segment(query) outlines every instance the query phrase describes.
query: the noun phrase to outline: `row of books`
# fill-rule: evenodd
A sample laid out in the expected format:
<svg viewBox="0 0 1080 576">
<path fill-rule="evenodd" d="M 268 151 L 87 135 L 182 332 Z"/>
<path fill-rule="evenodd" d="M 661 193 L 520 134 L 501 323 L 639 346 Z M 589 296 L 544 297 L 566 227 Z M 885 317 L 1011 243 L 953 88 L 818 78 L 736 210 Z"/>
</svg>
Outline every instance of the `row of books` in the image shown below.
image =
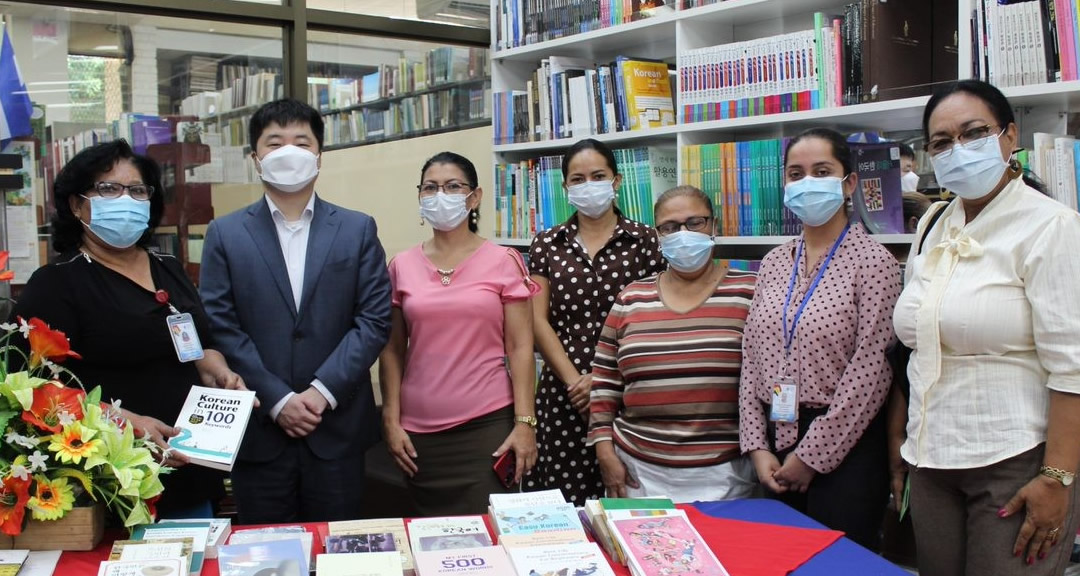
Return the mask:
<svg viewBox="0 0 1080 576">
<path fill-rule="evenodd" d="M 219 91 L 206 91 L 190 95 L 181 101 L 179 112 L 182 115 L 208 119 L 239 109 L 257 106 L 283 96 L 285 91 L 279 74 L 268 72 L 262 72 L 236 79 L 229 86 Z"/>
<path fill-rule="evenodd" d="M 912 0 L 901 3 L 884 3 L 877 0 L 862 0 L 845 5 L 842 15 L 813 14 L 812 29 L 792 33 L 679 52 L 681 122 L 695 122 L 833 107 L 929 94 L 934 83 L 955 79 L 957 75 L 956 43 L 935 49 L 939 34 L 956 31 L 956 14 L 954 1 L 950 18 L 947 10 L 936 9 L 947 4 L 944 0 Z M 921 63 L 916 65 L 881 66 L 880 62 Z"/>
<path fill-rule="evenodd" d="M 167 574 L 171 576 L 194 576 L 201 573 L 206 558 L 220 558 L 225 548 L 224 541 L 232 535 L 231 541 L 241 540 L 240 532 L 233 532 L 230 520 L 217 518 L 207 519 L 173 520 L 135 526 L 132 530 L 129 539 L 114 541 L 107 560 L 101 561 L 97 576 L 128 576 L 136 574 Z"/>
<path fill-rule="evenodd" d="M 721 236 L 754 236 L 795 235 L 801 233 L 801 222 L 783 205 L 784 187 L 783 153 L 788 141 L 779 139 L 687 146 L 683 148 L 681 172 L 683 181 L 702 190 L 713 199 Z M 869 232 L 875 234 L 904 234 L 903 203 L 900 178 L 899 149 L 895 143 L 852 144 L 852 149 L 856 166 L 857 186 L 852 198 L 853 218 L 863 223 Z"/>
<path fill-rule="evenodd" d="M 974 71 L 976 76 L 1000 87 L 1040 84 L 1048 82 L 1077 79 L 1077 62 L 1080 58 L 1077 19 L 1077 3 L 1073 0 L 1022 0 L 1009 3 L 987 0 L 978 0 L 972 14 Z"/>
<path fill-rule="evenodd" d="M 1034 137 L 1034 149 L 1028 153 L 1029 167 L 1045 183 L 1049 196 L 1077 211 L 1079 205 L 1077 187 L 1080 182 L 1080 142 L 1073 136 L 1035 132 Z"/>
<path fill-rule="evenodd" d="M 542 59 L 540 66 L 527 81 L 525 91 L 513 90 L 494 94 L 494 136 L 496 145 L 564 138 L 580 138 L 592 135 L 659 127 L 675 124 L 671 80 L 666 63 L 620 57 L 610 64 L 596 64 L 583 58 L 553 57 Z"/>
<path fill-rule="evenodd" d="M 496 49 L 501 50 L 528 45 L 636 21 L 672 10 L 661 0 L 599 0 L 591 2 L 582 2 L 575 0 L 499 0 L 496 6 Z"/>
<path fill-rule="evenodd" d="M 445 46 L 428 51 L 420 57 L 404 54 L 400 57 L 397 65 L 379 65 L 376 71 L 359 78 L 324 78 L 312 77 L 308 79 L 308 102 L 324 113 L 364 103 L 371 103 L 383 99 L 406 95 L 444 85 L 488 78 L 490 74 L 490 62 L 486 49 Z"/>
<path fill-rule="evenodd" d="M 483 120 L 490 117 L 490 90 L 483 88 L 451 88 L 443 91 L 433 92 L 390 102 L 386 110 L 366 108 L 328 114 L 325 118 L 326 128 L 324 146 L 337 145 L 391 137 L 409 133 L 448 128 Z"/>
<path fill-rule="evenodd" d="M 561 170 L 562 155 L 555 155 L 526 160 L 518 163 L 497 165 L 495 179 L 495 237 L 528 239 L 545 230 L 566 221 L 575 211 L 568 201 Z M 675 149 L 659 147 L 639 147 L 613 150 L 622 182 L 616 195 L 617 205 L 626 218 L 652 225 L 654 200 L 666 190 L 675 186 L 677 177 L 677 162 Z"/>
</svg>

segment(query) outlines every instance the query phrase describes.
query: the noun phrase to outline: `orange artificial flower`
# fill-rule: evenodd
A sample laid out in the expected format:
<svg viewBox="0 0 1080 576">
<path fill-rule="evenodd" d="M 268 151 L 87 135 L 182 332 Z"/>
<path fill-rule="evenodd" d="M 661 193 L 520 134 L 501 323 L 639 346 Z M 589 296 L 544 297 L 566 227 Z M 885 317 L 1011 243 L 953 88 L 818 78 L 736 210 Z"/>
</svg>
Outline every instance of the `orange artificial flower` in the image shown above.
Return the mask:
<svg viewBox="0 0 1080 576">
<path fill-rule="evenodd" d="M 41 365 L 44 360 L 49 360 L 55 362 L 60 362 L 69 357 L 81 359 L 81 356 L 70 349 L 70 344 L 65 334 L 60 331 L 50 329 L 45 322 L 37 318 L 31 318 L 28 322 L 31 328 L 27 336 L 31 348 L 30 367 L 35 368 Z"/>
<path fill-rule="evenodd" d="M 30 484 L 29 478 L 22 480 L 14 476 L 5 477 L 0 488 L 0 531 L 7 535 L 14 536 L 21 533 L 27 503 L 30 498 L 29 492 Z"/>
<path fill-rule="evenodd" d="M 24 411 L 21 416 L 22 420 L 40 429 L 56 434 L 61 433 L 63 424 L 59 417 L 62 412 L 66 412 L 77 420 L 81 420 L 83 416 L 82 404 L 83 394 L 81 390 L 67 387 L 57 382 L 47 382 L 33 391 L 33 402 L 29 411 Z"/>
<path fill-rule="evenodd" d="M 9 251 L 0 251 L 0 271 L 0 281 L 9 281 L 15 279 L 15 273 L 10 270 L 4 270 L 8 267 Z"/>
</svg>

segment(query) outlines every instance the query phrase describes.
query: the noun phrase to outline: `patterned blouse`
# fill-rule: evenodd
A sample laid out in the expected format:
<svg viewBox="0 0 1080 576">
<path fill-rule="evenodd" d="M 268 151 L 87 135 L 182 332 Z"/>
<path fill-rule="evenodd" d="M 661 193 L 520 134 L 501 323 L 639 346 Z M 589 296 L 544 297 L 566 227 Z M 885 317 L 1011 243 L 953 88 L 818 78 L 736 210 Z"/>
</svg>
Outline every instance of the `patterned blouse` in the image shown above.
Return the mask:
<svg viewBox="0 0 1080 576">
<path fill-rule="evenodd" d="M 790 349 L 789 372 L 798 385 L 797 394 L 800 407 L 827 408 L 827 413 L 815 419 L 795 449 L 796 456 L 819 473 L 831 473 L 843 460 L 884 405 L 893 377 L 885 353 L 894 340 L 892 321 L 893 310 L 901 289 L 901 275 L 897 260 L 857 224 L 850 227 L 799 320 Z M 776 423 L 776 446 L 770 448 L 766 434 L 773 387 L 781 375 L 784 353 L 782 318 L 797 247 L 798 238 L 769 251 L 762 263 L 745 335 L 740 397 L 741 445 L 743 452 L 761 449 L 782 451 L 796 444 L 797 423 Z M 820 262 L 809 270 L 805 255 L 798 264 L 799 272 L 787 320 L 788 326 L 820 266 Z"/>
</svg>

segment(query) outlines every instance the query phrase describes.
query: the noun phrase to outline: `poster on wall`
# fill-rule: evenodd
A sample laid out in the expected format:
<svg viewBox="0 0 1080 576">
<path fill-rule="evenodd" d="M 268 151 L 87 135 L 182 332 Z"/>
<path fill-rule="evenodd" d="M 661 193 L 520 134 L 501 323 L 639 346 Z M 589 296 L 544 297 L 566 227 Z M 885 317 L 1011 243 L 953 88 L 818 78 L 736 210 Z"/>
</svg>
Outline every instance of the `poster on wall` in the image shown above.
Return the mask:
<svg viewBox="0 0 1080 576">
<path fill-rule="evenodd" d="M 37 179 L 34 163 L 33 141 L 11 141 L 1 152 L 11 154 L 19 154 L 22 158 L 22 168 L 16 169 L 14 173 L 23 177 L 23 186 L 19 189 L 5 191 L 5 206 L 7 229 L 7 242 L 9 254 L 9 269 L 16 274 L 12 284 L 25 284 L 31 275 L 40 265 L 37 232 L 37 215 L 35 191 Z"/>
</svg>

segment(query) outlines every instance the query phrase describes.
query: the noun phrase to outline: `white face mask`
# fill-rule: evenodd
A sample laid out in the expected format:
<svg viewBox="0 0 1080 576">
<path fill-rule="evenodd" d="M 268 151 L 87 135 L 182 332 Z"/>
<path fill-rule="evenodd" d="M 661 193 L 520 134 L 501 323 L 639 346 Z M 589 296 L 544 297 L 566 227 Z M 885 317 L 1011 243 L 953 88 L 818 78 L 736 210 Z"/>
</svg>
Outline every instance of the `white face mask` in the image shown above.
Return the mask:
<svg viewBox="0 0 1080 576">
<path fill-rule="evenodd" d="M 942 158 L 942 153 L 931 158 L 938 184 L 954 193 L 961 198 L 971 200 L 980 198 L 990 193 L 1000 180 L 1008 165 L 1002 156 L 998 135 L 987 136 L 987 141 L 975 148 L 964 147 L 956 143 L 949 154 Z"/>
<path fill-rule="evenodd" d="M 920 178 L 916 172 L 912 171 L 902 175 L 901 180 L 901 186 L 902 192 L 916 192 Z"/>
<path fill-rule="evenodd" d="M 588 181 L 567 187 L 568 202 L 584 215 L 594 219 L 603 216 L 610 208 L 614 200 L 615 194 L 612 180 L 604 180 L 600 181 Z"/>
<path fill-rule="evenodd" d="M 448 194 L 440 190 L 434 196 L 420 197 L 420 216 L 431 224 L 433 228 L 442 231 L 454 230 L 466 220 L 469 211 L 466 204 L 467 198 L 473 194 Z"/>
<path fill-rule="evenodd" d="M 267 154 L 258 162 L 261 170 L 261 177 L 263 181 L 279 191 L 287 193 L 294 193 L 302 190 L 315 180 L 319 172 L 318 163 L 318 156 L 307 150 L 293 145 L 285 145 Z"/>
</svg>

